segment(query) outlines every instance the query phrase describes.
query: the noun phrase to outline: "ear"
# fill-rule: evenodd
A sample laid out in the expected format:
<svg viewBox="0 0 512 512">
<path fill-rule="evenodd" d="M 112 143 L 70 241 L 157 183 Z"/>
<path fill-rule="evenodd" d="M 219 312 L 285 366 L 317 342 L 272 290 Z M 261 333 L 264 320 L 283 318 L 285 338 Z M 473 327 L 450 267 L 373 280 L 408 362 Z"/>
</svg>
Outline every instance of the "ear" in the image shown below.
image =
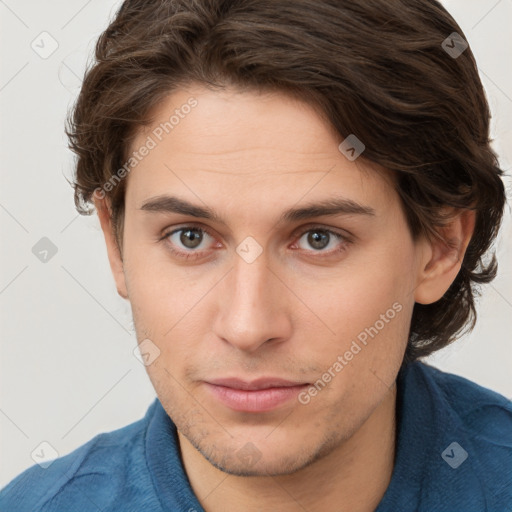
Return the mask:
<svg viewBox="0 0 512 512">
<path fill-rule="evenodd" d="M 441 237 L 426 241 L 425 239 L 421 242 L 425 249 L 422 253 L 420 266 L 414 293 L 415 301 L 421 304 L 431 304 L 442 298 L 455 279 L 461 268 L 465 252 L 473 234 L 475 223 L 475 212 L 471 210 L 454 210 L 447 224 L 441 228 L 436 229 Z"/>
<path fill-rule="evenodd" d="M 116 285 L 119 295 L 124 298 L 128 299 L 127 287 L 126 286 L 123 262 L 122 257 L 115 239 L 114 234 L 111 213 L 111 206 L 109 197 L 93 194 L 93 201 L 97 211 L 98 216 L 105 239 L 110 266 Z"/>
</svg>

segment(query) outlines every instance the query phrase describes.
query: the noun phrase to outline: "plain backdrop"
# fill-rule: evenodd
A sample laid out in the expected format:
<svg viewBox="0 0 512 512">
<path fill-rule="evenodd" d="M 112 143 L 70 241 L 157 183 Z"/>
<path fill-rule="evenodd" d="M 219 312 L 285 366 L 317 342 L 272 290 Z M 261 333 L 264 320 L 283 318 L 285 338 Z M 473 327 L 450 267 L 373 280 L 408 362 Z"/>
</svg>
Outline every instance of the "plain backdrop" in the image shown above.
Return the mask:
<svg viewBox="0 0 512 512">
<path fill-rule="evenodd" d="M 129 304 L 117 295 L 108 262 L 102 233 L 96 216 L 80 217 L 74 209 L 72 190 L 66 180 L 73 175 L 73 161 L 63 129 L 65 117 L 77 94 L 88 53 L 121 2 L 111 0 L 0 0 L 1 67 L 0 72 L 1 173 L 0 198 L 1 259 L 0 264 L 1 390 L 0 401 L 1 454 L 0 487 L 34 462 L 30 455 L 38 450 L 65 455 L 101 432 L 117 429 L 142 417 L 155 395 L 143 366 L 132 353 L 136 345 Z M 479 320 L 474 332 L 426 361 L 440 368 L 512 397 L 512 343 L 512 226 L 509 207 L 497 249 L 501 265 L 498 278 L 485 288 L 478 305 Z M 512 0 L 446 0 L 444 4 L 460 24 L 474 52 L 493 113 L 492 133 L 502 168 L 509 170 L 512 159 L 512 41 L 511 36 Z M 46 263 L 36 257 L 41 246 L 49 251 Z M 510 197 L 511 179 L 505 178 Z"/>
</svg>

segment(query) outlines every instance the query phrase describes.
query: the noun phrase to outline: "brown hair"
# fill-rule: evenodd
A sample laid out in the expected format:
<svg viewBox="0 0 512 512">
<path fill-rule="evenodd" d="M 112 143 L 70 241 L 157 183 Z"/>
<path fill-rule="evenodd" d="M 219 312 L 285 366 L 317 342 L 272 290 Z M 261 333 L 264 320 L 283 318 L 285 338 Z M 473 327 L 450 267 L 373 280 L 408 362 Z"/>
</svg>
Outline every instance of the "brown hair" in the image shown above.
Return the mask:
<svg viewBox="0 0 512 512">
<path fill-rule="evenodd" d="M 394 172 L 398 191 L 413 235 L 435 236 L 436 228 L 442 225 L 444 206 L 476 211 L 476 226 L 459 274 L 443 298 L 430 305 L 415 304 L 404 362 L 415 360 L 441 348 L 475 325 L 474 297 L 478 284 L 490 282 L 498 269 L 495 256 L 485 259 L 500 226 L 505 200 L 502 172 L 489 141 L 489 109 L 470 47 L 458 55 L 449 55 L 442 43 L 455 31 L 464 39 L 463 32 L 446 10 L 434 0 L 126 0 L 96 44 L 96 63 L 87 71 L 78 100 L 69 118 L 67 129 L 71 148 L 76 154 L 75 205 L 81 214 L 93 213 L 87 206 L 96 190 L 104 185 L 125 164 L 131 140 L 139 127 L 148 123 L 148 112 L 180 85 L 196 82 L 212 87 L 234 86 L 247 89 L 276 90 L 292 93 L 314 105 L 343 138 L 354 133 L 366 146 L 364 158 Z M 108 192 L 118 244 L 122 248 L 125 179 Z"/>
</svg>

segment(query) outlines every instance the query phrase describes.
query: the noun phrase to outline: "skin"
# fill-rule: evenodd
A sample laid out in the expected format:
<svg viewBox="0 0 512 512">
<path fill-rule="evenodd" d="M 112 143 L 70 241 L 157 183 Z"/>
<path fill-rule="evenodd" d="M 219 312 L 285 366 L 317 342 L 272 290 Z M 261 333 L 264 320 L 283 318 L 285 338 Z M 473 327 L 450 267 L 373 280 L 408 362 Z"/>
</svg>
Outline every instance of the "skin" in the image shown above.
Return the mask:
<svg viewBox="0 0 512 512">
<path fill-rule="evenodd" d="M 360 159 L 350 162 L 337 148 L 342 140 L 311 106 L 283 94 L 208 90 L 193 84 L 174 92 L 152 112 L 152 124 L 140 130 L 130 149 L 139 149 L 153 129 L 193 96 L 199 104 L 128 174 L 121 255 L 113 237 L 108 198 L 95 200 L 118 293 L 130 301 L 138 342 L 149 338 L 161 352 L 146 369 L 161 403 L 177 427 L 183 463 L 193 489 L 206 511 L 372 511 L 378 505 L 391 479 L 395 449 L 396 376 L 404 354 L 414 302 L 427 304 L 438 300 L 456 277 L 475 222 L 470 212 L 453 212 L 453 219 L 440 234 L 452 241 L 453 249 L 439 241 L 412 238 L 390 173 Z M 271 411 L 257 413 L 235 412 L 214 398 L 203 381 L 235 376 L 247 381 L 270 376 L 314 384 L 330 367 L 334 377 L 305 405 L 294 399 Z M 282 211 L 339 196 L 373 209 L 374 215 L 347 213 L 279 223 Z M 214 210 L 226 224 L 179 214 L 141 210 L 143 203 L 165 193 Z M 396 303 L 402 308 L 338 373 L 331 369 L 361 332 L 374 325 Z M 183 243 L 182 231 L 161 240 L 166 233 L 184 228 L 209 228 L 213 236 L 200 232 L 196 250 Z M 235 251 L 248 236 L 255 238 L 263 252 L 250 264 Z M 341 233 L 342 240 L 331 234 L 322 249 L 311 245 L 311 236 L 320 229 Z M 201 255 L 188 261 L 172 253 L 169 248 Z"/>
</svg>

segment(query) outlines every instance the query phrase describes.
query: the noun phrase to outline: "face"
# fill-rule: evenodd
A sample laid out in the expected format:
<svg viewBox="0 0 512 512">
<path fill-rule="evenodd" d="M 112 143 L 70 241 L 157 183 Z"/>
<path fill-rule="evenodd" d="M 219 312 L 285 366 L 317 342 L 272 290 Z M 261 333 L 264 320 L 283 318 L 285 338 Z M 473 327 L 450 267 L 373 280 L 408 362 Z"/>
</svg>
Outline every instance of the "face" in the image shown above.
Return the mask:
<svg viewBox="0 0 512 512">
<path fill-rule="evenodd" d="M 279 93 L 263 94 L 232 91 L 212 92 L 197 85 L 173 93 L 153 113 L 152 124 L 139 132 L 130 150 L 154 145 L 129 173 L 126 190 L 122 270 L 115 275 L 119 291 L 130 299 L 137 337 L 149 354 L 147 370 L 161 403 L 180 431 L 213 465 L 232 474 L 273 475 L 293 473 L 335 449 L 352 436 L 381 403 L 397 375 L 404 353 L 424 249 L 412 239 L 390 174 L 364 164 L 361 158 L 350 162 L 338 148 L 341 141 L 312 107 Z M 179 109 L 169 134 L 161 126 Z"/>
</svg>

